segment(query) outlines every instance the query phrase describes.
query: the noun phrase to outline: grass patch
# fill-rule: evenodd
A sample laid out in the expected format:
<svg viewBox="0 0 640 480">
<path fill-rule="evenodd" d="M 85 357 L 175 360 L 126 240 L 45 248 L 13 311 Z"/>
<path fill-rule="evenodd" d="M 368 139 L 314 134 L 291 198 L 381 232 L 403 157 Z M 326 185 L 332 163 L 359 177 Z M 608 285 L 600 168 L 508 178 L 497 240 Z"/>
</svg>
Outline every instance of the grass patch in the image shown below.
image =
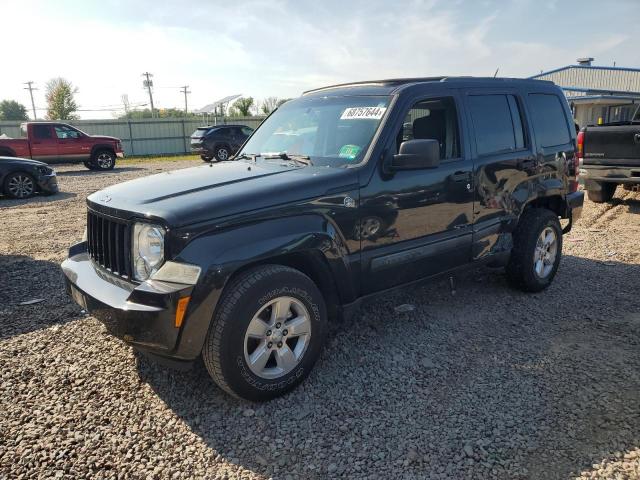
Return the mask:
<svg viewBox="0 0 640 480">
<path fill-rule="evenodd" d="M 138 156 L 126 157 L 122 159 L 117 159 L 117 163 L 121 165 L 144 164 L 144 163 L 164 161 L 183 161 L 188 160 L 197 161 L 203 163 L 199 155 L 173 155 L 171 156 Z"/>
</svg>

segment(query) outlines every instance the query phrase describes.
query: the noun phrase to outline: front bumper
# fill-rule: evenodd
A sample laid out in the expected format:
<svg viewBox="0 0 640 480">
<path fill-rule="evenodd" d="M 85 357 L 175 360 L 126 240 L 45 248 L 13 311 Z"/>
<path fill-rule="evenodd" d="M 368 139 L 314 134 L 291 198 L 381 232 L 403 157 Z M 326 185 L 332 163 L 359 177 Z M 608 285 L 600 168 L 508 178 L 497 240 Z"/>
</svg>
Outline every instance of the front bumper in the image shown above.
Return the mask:
<svg viewBox="0 0 640 480">
<path fill-rule="evenodd" d="M 138 284 L 131 283 L 106 271 L 92 262 L 86 250 L 86 241 L 71 247 L 69 254 L 69 258 L 62 263 L 66 289 L 72 298 L 84 309 L 103 323 L 111 334 L 138 348 L 158 355 L 179 358 L 175 353 L 179 337 L 180 331 L 175 325 L 177 303 L 180 298 L 191 295 L 194 286 L 155 281 L 149 281 Z"/>
<path fill-rule="evenodd" d="M 598 183 L 640 184 L 640 166 L 636 167 L 624 166 L 611 166 L 589 165 L 588 166 L 582 165 L 579 171 L 579 182 L 588 190 L 600 190 Z"/>
<path fill-rule="evenodd" d="M 42 175 L 38 177 L 36 182 L 40 191 L 49 194 L 54 194 L 58 192 L 59 188 L 57 182 L 57 177 L 55 171 L 51 174 L 47 175 Z"/>
</svg>

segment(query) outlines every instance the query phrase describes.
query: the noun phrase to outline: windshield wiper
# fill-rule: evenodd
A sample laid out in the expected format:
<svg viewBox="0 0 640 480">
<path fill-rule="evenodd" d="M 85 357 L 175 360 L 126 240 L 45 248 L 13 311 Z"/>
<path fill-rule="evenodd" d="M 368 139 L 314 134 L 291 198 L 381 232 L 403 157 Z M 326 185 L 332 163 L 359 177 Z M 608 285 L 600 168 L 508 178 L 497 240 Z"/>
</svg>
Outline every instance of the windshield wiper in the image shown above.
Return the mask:
<svg viewBox="0 0 640 480">
<path fill-rule="evenodd" d="M 307 166 L 314 165 L 309 156 L 303 155 L 288 154 L 285 152 L 275 153 L 270 155 L 264 156 L 260 154 L 265 160 L 272 159 L 281 159 L 287 161 L 292 161 L 300 163 L 304 165 L 309 165 Z"/>
<path fill-rule="evenodd" d="M 239 155 L 234 157 L 233 160 L 247 159 L 255 162 L 257 158 L 261 156 L 261 154 L 253 154 L 243 153 Z"/>
</svg>

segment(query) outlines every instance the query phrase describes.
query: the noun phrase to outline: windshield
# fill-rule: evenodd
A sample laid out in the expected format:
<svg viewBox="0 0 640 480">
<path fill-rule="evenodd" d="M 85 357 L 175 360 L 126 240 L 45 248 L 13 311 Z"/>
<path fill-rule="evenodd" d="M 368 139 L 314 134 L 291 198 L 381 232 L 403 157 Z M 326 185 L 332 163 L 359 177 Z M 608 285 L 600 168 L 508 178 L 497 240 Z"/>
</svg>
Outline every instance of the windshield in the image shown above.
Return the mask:
<svg viewBox="0 0 640 480">
<path fill-rule="evenodd" d="M 250 155 L 261 154 L 263 158 L 284 153 L 290 156 L 301 156 L 308 157 L 314 165 L 340 167 L 361 162 L 372 139 L 387 109 L 390 97 L 374 96 L 336 96 L 317 98 L 300 98 L 286 103 L 264 121 L 245 145 L 240 155 L 245 154 Z"/>
</svg>

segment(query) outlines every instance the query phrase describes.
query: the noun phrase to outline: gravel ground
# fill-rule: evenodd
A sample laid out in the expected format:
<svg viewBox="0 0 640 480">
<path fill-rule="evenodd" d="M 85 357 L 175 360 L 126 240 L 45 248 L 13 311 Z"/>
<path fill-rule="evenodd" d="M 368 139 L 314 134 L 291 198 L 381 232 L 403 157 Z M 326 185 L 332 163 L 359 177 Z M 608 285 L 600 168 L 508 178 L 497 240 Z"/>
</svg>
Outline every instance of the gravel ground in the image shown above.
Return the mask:
<svg viewBox="0 0 640 480">
<path fill-rule="evenodd" d="M 89 172 L 78 166 L 58 167 L 61 194 L 24 201 L 0 200 L 0 478 L 283 478 L 499 478 L 503 479 L 640 478 L 640 301 L 636 279 L 640 278 L 640 194 L 619 191 L 612 205 L 586 204 L 583 218 L 565 241 L 565 256 L 554 284 L 544 293 L 529 295 L 509 289 L 499 271 L 479 270 L 457 279 L 455 296 L 445 281 L 386 295 L 366 305 L 351 323 L 333 325 L 326 349 L 310 378 L 290 395 L 262 405 L 234 400 L 219 390 L 200 367 L 185 374 L 155 366 L 107 334 L 99 322 L 81 312 L 64 294 L 59 266 L 69 244 L 80 237 L 84 228 L 86 194 L 110 184 L 162 170 L 192 166 L 190 160 L 126 165 L 109 174 Z M 394 307 L 406 303 L 416 306 L 412 312 L 396 313 Z M 44 298 L 41 303 L 19 306 L 19 302 Z"/>
</svg>

